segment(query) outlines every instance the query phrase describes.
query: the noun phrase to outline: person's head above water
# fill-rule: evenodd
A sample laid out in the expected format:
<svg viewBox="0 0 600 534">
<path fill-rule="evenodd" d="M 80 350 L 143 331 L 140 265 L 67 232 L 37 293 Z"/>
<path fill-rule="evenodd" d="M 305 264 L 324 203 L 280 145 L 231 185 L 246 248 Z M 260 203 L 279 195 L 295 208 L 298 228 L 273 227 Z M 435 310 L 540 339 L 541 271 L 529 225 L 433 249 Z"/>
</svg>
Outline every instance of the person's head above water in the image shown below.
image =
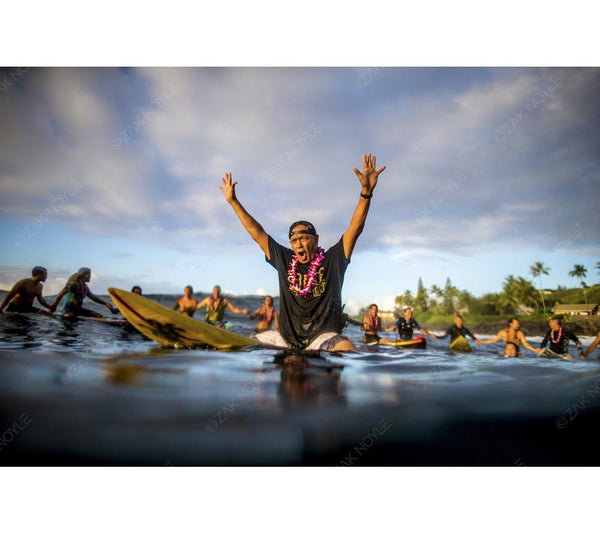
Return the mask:
<svg viewBox="0 0 600 534">
<path fill-rule="evenodd" d="M 557 330 L 561 327 L 562 319 L 560 316 L 553 316 L 549 317 L 549 325 L 551 329 Z"/>
<path fill-rule="evenodd" d="M 317 252 L 319 237 L 312 223 L 302 220 L 294 222 L 290 227 L 289 232 L 289 238 L 292 249 L 299 262 L 303 264 L 310 263 L 314 258 Z"/>
<path fill-rule="evenodd" d="M 32 270 L 32 275 L 33 277 L 37 277 L 42 282 L 46 280 L 47 278 L 47 270 L 45 267 L 39 266 L 35 266 Z"/>
<path fill-rule="evenodd" d="M 83 279 L 85 282 L 89 282 L 91 279 L 91 269 L 86 267 L 81 267 L 77 272 L 79 278 Z"/>
<path fill-rule="evenodd" d="M 135 285 L 135 286 L 132 287 L 131 292 L 134 293 L 141 295 L 142 295 L 142 290 L 140 286 Z"/>
<path fill-rule="evenodd" d="M 456 326 L 460 328 L 463 326 L 464 322 L 463 318 L 460 314 L 456 313 L 455 316 L 455 322 Z"/>
<path fill-rule="evenodd" d="M 405 306 L 403 312 L 404 317 L 407 321 L 408 320 L 412 317 L 413 311 L 412 307 L 408 306 Z"/>
<path fill-rule="evenodd" d="M 213 288 L 212 294 L 214 298 L 219 298 L 221 295 L 221 289 L 220 285 L 215 285 Z"/>
<path fill-rule="evenodd" d="M 269 307 L 273 306 L 274 300 L 273 302 L 273 297 L 270 295 L 266 295 L 268 296 L 265 296 L 263 303 L 265 306 L 269 306 Z"/>
<path fill-rule="evenodd" d="M 185 285 L 184 292 L 185 296 L 190 297 L 193 295 L 193 288 L 191 285 L 187 285 L 186 287 Z"/>
<path fill-rule="evenodd" d="M 520 326 L 519 320 L 515 317 L 512 318 L 507 321 L 507 326 L 508 328 L 512 328 L 515 330 L 519 330 Z"/>
<path fill-rule="evenodd" d="M 377 304 L 374 303 L 369 306 L 369 312 L 374 318 L 378 313 L 378 308 Z"/>
<path fill-rule="evenodd" d="M 505 348 L 505 356 L 510 357 L 516 357 L 518 353 L 518 347 L 515 343 L 511 342 L 507 342 Z"/>
</svg>

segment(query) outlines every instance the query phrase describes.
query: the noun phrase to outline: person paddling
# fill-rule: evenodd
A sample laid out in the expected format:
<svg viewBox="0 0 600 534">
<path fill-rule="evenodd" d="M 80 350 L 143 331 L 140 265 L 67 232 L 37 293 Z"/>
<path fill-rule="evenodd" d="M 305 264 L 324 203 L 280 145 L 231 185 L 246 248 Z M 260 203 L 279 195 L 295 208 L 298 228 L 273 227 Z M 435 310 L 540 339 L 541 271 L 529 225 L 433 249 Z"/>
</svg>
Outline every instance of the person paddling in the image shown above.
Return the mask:
<svg viewBox="0 0 600 534">
<path fill-rule="evenodd" d="M 360 181 L 361 193 L 349 226 L 337 243 L 326 251 L 319 246 L 319 237 L 313 224 L 305 219 L 291 223 L 288 234 L 290 248 L 278 244 L 245 209 L 237 198 L 235 187 L 238 182 L 233 180 L 231 173 L 226 173 L 220 188 L 226 200 L 232 208 L 243 226 L 264 253 L 266 261 L 278 271 L 280 306 L 278 318 L 280 330 L 260 333 L 256 336 L 261 342 L 283 348 L 302 350 L 325 350 L 329 351 L 356 350 L 351 340 L 341 335 L 342 327 L 342 306 L 341 291 L 345 273 L 357 240 L 363 229 L 379 174 L 385 170 L 385 166 L 377 171 L 375 156 L 363 154 L 363 171 L 352 169 Z"/>
<path fill-rule="evenodd" d="M 196 309 L 200 309 L 206 306 L 206 311 L 205 322 L 212 325 L 212 326 L 225 327 L 225 323 L 223 321 L 225 310 L 228 309 L 234 313 L 247 315 L 249 310 L 238 308 L 230 301 L 222 295 L 220 285 L 214 286 L 212 294 L 197 304 Z"/>
<path fill-rule="evenodd" d="M 30 313 L 36 313 L 50 315 L 55 311 L 56 307 L 47 303 L 42 295 L 43 285 L 47 278 L 48 273 L 46 268 L 41 266 L 35 266 L 32 270 L 32 277 L 19 280 L 5 297 L 0 304 L 0 314 L 6 308 L 7 312 Z M 40 303 L 50 311 L 40 309 L 33 306 L 34 298 Z"/>
</svg>

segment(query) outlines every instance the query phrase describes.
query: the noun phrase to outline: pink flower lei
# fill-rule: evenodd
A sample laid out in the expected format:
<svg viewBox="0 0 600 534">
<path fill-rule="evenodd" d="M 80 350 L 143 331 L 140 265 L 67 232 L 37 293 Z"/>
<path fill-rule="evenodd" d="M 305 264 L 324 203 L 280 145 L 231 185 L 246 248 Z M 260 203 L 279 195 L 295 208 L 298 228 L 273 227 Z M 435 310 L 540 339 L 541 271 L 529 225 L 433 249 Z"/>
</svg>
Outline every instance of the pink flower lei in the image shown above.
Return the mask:
<svg viewBox="0 0 600 534">
<path fill-rule="evenodd" d="M 305 296 L 309 294 L 315 286 L 317 270 L 321 264 L 324 258 L 325 250 L 319 247 L 314 259 L 311 262 L 307 275 L 306 284 L 302 289 L 298 282 L 297 267 L 299 262 L 298 257 L 294 255 L 289 265 L 288 272 L 288 280 L 290 284 L 289 289 L 298 296 Z"/>
</svg>

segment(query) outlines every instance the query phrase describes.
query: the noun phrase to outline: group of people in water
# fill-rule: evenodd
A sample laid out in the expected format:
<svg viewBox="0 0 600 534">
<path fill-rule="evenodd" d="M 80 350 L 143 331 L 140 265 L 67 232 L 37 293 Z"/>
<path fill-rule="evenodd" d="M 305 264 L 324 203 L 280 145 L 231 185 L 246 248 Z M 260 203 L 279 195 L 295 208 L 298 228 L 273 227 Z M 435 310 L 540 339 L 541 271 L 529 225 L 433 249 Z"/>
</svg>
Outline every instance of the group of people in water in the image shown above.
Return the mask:
<svg viewBox="0 0 600 534">
<path fill-rule="evenodd" d="M 585 353 L 581 343 L 577 336 L 562 326 L 562 319 L 558 316 L 549 317 L 549 328 L 538 349 L 534 348 L 527 340 L 520 328 L 520 324 L 518 318 L 511 318 L 508 322 L 506 328 L 501 330 L 493 337 L 487 340 L 477 339 L 464 325 L 463 317 L 459 314 L 455 314 L 455 323 L 441 336 L 430 333 L 413 318 L 413 311 L 411 307 L 405 306 L 403 316 L 399 318 L 393 326 L 384 329 L 378 313 L 378 308 L 377 304 L 371 304 L 367 313 L 363 319 L 361 328 L 365 333 L 363 342 L 373 344 L 389 344 L 393 342 L 378 335 L 379 332 L 398 331 L 398 339 L 408 341 L 414 338 L 412 334 L 416 331 L 435 339 L 443 339 L 450 336 L 450 345 L 459 338 L 469 337 L 478 345 L 495 343 L 501 340 L 504 344 L 504 353 L 506 357 L 518 357 L 521 353 L 521 345 L 540 356 L 545 357 L 559 357 L 567 359 L 574 359 L 569 352 L 569 342 L 573 341 L 581 358 L 586 358 L 600 343 L 600 331 Z"/>
<path fill-rule="evenodd" d="M 176 300 L 173 309 L 192 317 L 196 311 L 205 307 L 205 322 L 214 326 L 228 328 L 228 323 L 224 322 L 224 314 L 227 309 L 236 314 L 242 314 L 246 316 L 250 319 L 259 319 L 255 332 L 262 332 L 278 328 L 277 313 L 274 306 L 273 297 L 269 295 L 265 296 L 262 306 L 256 309 L 254 313 L 250 314 L 247 308 L 241 309 L 237 307 L 227 298 L 222 295 L 221 287 L 215 284 L 211 295 L 200 301 L 193 297 L 193 287 L 189 285 L 184 288 L 184 295 Z"/>
<path fill-rule="evenodd" d="M 277 272 L 279 285 L 280 311 L 275 311 L 272 297 L 266 296 L 264 302 L 252 315 L 247 309 L 237 308 L 231 301 L 223 296 L 219 286 L 215 286 L 211 295 L 200 301 L 194 298 L 191 286 L 186 287 L 184 294 L 174 305 L 174 309 L 192 316 L 196 310 L 206 307 L 205 321 L 217 326 L 224 326 L 225 309 L 259 320 L 256 337 L 261 342 L 271 346 L 299 350 L 354 351 L 356 347 L 351 339 L 343 335 L 342 299 L 341 294 L 345 273 L 357 241 L 363 230 L 379 176 L 387 167 L 377 169 L 375 155 L 363 154 L 363 170 L 352 168 L 361 186 L 358 203 L 351 216 L 349 225 L 336 244 L 326 250 L 319 246 L 319 237 L 313 224 L 305 219 L 291 223 L 288 231 L 289 247 L 277 243 L 240 203 L 231 173 L 227 172 L 221 181 L 220 190 L 242 225 L 264 254 L 266 260 Z M 42 284 L 48 276 L 44 267 L 35 267 L 31 278 L 19 280 L 0 305 L 0 312 L 6 307 L 7 311 L 53 313 L 65 295 L 64 317 L 89 316 L 96 317 L 101 315 L 82 306 L 86 296 L 106 307 L 113 313 L 119 312 L 113 305 L 93 295 L 87 285 L 91 278 L 91 270 L 85 267 L 72 274 L 51 305 L 42 298 Z M 579 339 L 561 325 L 560 317 L 551 317 L 549 324 L 550 328 L 538 350 L 531 347 L 520 330 L 518 320 L 513 318 L 494 338 L 485 341 L 479 340 L 464 326 L 463 318 L 457 314 L 454 325 L 440 338 L 450 337 L 451 343 L 466 335 L 478 344 L 494 343 L 503 339 L 507 356 L 518 356 L 521 345 L 543 356 L 545 350 L 567 358 L 570 339 L 574 341 L 581 357 L 586 357 L 600 342 L 600 333 L 584 355 Z M 383 330 L 376 305 L 372 305 L 363 322 L 366 342 L 383 344 L 389 341 L 379 336 L 379 332 L 397 330 L 399 339 L 411 339 L 415 329 L 433 338 L 439 337 L 430 333 L 413 318 L 411 309 L 407 309 L 394 325 Z M 33 302 L 36 298 L 49 311 L 34 309 Z M 136 286 L 131 290 L 141 294 L 141 288 Z"/>
</svg>

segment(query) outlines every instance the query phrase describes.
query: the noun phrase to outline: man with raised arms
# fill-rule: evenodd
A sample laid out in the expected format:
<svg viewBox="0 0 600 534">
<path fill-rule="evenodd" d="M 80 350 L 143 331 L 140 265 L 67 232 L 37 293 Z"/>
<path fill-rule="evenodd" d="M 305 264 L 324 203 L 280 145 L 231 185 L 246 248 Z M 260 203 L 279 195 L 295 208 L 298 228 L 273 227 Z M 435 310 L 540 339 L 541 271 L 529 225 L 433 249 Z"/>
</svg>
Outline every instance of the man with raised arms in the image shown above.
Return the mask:
<svg viewBox="0 0 600 534">
<path fill-rule="evenodd" d="M 512 347 L 508 350 L 509 343 L 517 347 L 516 356 L 520 356 L 520 345 L 523 344 L 523 346 L 529 350 L 535 352 L 536 354 L 542 349 L 536 349 L 532 346 L 529 343 L 520 329 L 520 324 L 518 318 L 513 318 L 508 321 L 507 328 L 499 331 L 496 336 L 488 340 L 481 341 L 481 344 L 493 344 L 500 340 L 504 341 L 505 345 L 505 354 L 511 358 L 514 350 Z"/>
<path fill-rule="evenodd" d="M 248 315 L 248 309 L 239 309 L 221 294 L 221 286 L 217 285 L 213 287 L 212 294 L 201 301 L 197 304 L 195 309 L 200 309 L 206 306 L 206 311 L 205 322 L 214 326 L 225 327 L 225 324 L 223 320 L 226 308 L 230 309 L 233 313 Z"/>
<path fill-rule="evenodd" d="M 351 340 L 341 335 L 342 327 L 342 316 L 341 293 L 345 272 L 356 242 L 364 227 L 371 200 L 379 175 L 386 167 L 376 170 L 376 157 L 366 153 L 363 157 L 363 171 L 353 168 L 361 184 L 361 193 L 348 228 L 337 243 L 326 251 L 319 247 L 319 237 L 313 225 L 307 221 L 297 221 L 290 226 L 288 235 L 291 249 L 277 243 L 268 235 L 260 224 L 246 211 L 237 198 L 231 173 L 227 173 L 220 188 L 244 227 L 265 254 L 265 258 L 278 272 L 280 297 L 279 330 L 256 334 L 261 342 L 279 347 L 306 350 L 348 351 L 356 349 Z"/>
<path fill-rule="evenodd" d="M 45 267 L 37 266 L 32 269 L 32 277 L 19 280 L 5 297 L 0 305 L 0 314 L 8 304 L 6 311 L 10 312 L 52 314 L 55 311 L 56 307 L 47 303 L 42 295 L 43 283 L 47 278 L 47 271 Z M 49 309 L 49 312 L 40 309 L 33 306 L 34 299 L 37 299 L 39 303 Z"/>
</svg>

